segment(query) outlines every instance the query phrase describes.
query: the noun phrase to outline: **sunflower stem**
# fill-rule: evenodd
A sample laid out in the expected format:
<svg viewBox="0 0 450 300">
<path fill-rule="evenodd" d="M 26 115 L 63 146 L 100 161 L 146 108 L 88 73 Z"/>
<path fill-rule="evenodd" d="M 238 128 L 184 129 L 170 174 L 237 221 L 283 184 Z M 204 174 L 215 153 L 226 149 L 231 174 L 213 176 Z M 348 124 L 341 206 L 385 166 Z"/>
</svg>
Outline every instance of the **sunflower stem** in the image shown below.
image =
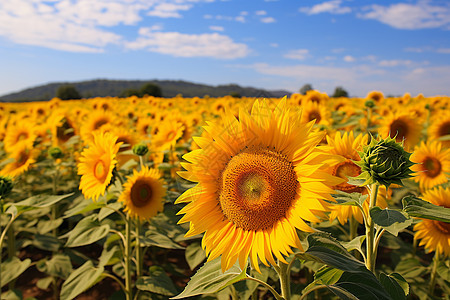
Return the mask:
<svg viewBox="0 0 450 300">
<path fill-rule="evenodd" d="M 290 293 L 291 295 L 290 286 L 290 273 L 288 273 L 289 267 L 289 265 L 284 263 L 280 261 L 278 261 L 279 272 L 279 276 L 280 280 L 281 290 L 283 299 L 288 300 L 291 298 Z"/>
<path fill-rule="evenodd" d="M 433 263 L 430 280 L 429 293 L 427 293 L 431 296 L 433 296 L 435 287 L 436 281 L 437 268 L 439 264 L 439 256 L 438 252 L 435 252 L 435 254 L 433 258 Z"/>
<path fill-rule="evenodd" d="M 127 300 L 131 300 L 132 298 L 131 276 L 131 224 L 132 220 L 129 215 L 127 215 L 127 219 L 125 225 L 125 238 L 126 242 L 125 249 L 125 280 L 126 294 L 126 298 Z"/>
<path fill-rule="evenodd" d="M 374 226 L 374 222 L 369 213 L 367 215 L 366 232 L 366 265 L 367 269 L 374 273 L 375 271 L 376 252 L 375 247 Z M 371 185 L 370 191 L 371 189 L 369 207 L 369 211 L 370 213 L 370 209 L 376 206 L 376 202 L 379 186 L 375 183 Z"/>
<path fill-rule="evenodd" d="M 135 228 L 136 236 L 136 261 L 137 277 L 143 276 L 142 275 L 142 269 L 143 267 L 142 262 L 143 264 L 142 257 L 142 251 L 140 241 L 141 227 L 141 223 L 139 217 L 137 217 L 136 220 Z"/>
<path fill-rule="evenodd" d="M 349 240 L 352 241 L 357 235 L 358 223 L 354 217 L 355 216 L 351 216 L 349 219 Z"/>
<path fill-rule="evenodd" d="M 139 157 L 140 163 L 140 169 L 141 171 L 144 167 L 145 166 L 143 156 L 140 155 Z"/>
<path fill-rule="evenodd" d="M 277 300 L 282 300 L 283 298 L 274 288 L 265 282 L 256 278 L 252 277 L 247 275 L 247 277 L 241 280 L 251 280 L 256 282 L 267 288 L 273 295 Z"/>
</svg>

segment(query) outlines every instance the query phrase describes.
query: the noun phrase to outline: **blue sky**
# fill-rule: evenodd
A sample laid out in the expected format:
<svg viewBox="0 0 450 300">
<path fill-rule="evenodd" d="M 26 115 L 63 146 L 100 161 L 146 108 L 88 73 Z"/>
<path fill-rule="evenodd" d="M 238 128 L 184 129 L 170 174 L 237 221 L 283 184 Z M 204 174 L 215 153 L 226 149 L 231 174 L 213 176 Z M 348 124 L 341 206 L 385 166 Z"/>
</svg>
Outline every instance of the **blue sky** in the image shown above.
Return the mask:
<svg viewBox="0 0 450 300">
<path fill-rule="evenodd" d="M 29 0 L 0 0 L 0 95 L 51 82 L 88 80 L 100 78 L 113 79 L 157 79 L 184 80 L 214 85 L 233 83 L 267 89 L 283 89 L 294 92 L 308 82 L 316 89 L 331 94 L 336 86 L 342 86 L 353 96 L 365 96 L 370 90 L 379 90 L 388 95 L 399 95 L 408 92 L 414 95 L 421 93 L 427 96 L 450 95 L 450 0 L 424 1 L 397 1 L 341 0 L 321 1 L 305 0 L 297 1 L 275 0 Z"/>
</svg>

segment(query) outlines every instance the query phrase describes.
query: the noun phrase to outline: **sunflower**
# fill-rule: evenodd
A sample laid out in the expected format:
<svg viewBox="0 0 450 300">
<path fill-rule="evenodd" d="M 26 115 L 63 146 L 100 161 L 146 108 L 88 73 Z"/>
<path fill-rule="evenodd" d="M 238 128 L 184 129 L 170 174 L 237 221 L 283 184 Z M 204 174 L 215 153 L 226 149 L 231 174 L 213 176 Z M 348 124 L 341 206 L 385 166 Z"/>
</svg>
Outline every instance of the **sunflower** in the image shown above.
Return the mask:
<svg viewBox="0 0 450 300">
<path fill-rule="evenodd" d="M 138 157 L 132 153 L 129 153 L 133 146 L 138 143 L 138 140 L 135 133 L 130 130 L 123 128 L 113 128 L 112 132 L 117 138 L 116 143 L 122 143 L 117 154 L 118 166 L 120 167 L 130 160 L 133 159 L 137 161 Z"/>
<path fill-rule="evenodd" d="M 166 191 L 163 185 L 163 181 L 160 177 L 159 171 L 155 169 L 150 169 L 144 166 L 141 171 L 137 172 L 136 170 L 133 171 L 133 175 L 129 177 L 127 181 L 124 185 L 124 189 L 119 199 L 119 201 L 123 202 L 125 206 L 125 211 L 127 211 L 130 216 L 146 220 L 154 216 L 159 212 L 163 212 L 164 202 L 164 198 Z"/>
<path fill-rule="evenodd" d="M 414 181 L 419 182 L 421 189 L 429 189 L 437 185 L 444 183 L 448 181 L 447 174 L 450 173 L 450 148 L 443 148 L 441 143 L 437 141 L 428 141 L 427 143 L 423 142 L 418 146 L 417 145 L 410 159 L 413 162 L 417 164 L 413 166 L 412 165 L 411 170 L 415 171 L 413 179 Z"/>
<path fill-rule="evenodd" d="M 302 96 L 302 105 L 304 105 L 310 102 L 313 102 L 319 104 L 325 104 L 329 99 L 328 95 L 325 93 L 320 93 L 319 91 L 315 90 L 309 90 L 303 98 Z"/>
<path fill-rule="evenodd" d="M 389 136 L 393 138 L 395 137 L 396 142 L 400 142 L 404 141 L 405 148 L 407 149 L 416 145 L 419 141 L 421 134 L 422 125 L 415 119 L 411 117 L 409 113 L 393 113 L 390 114 L 380 122 L 380 126 L 378 130 L 380 135 L 384 138 Z"/>
<path fill-rule="evenodd" d="M 116 156 L 119 150 L 121 143 L 116 143 L 117 137 L 110 133 L 94 132 L 93 135 L 93 142 L 89 144 L 89 148 L 85 148 L 81 154 L 78 165 L 78 175 L 82 175 L 80 181 L 79 187 L 86 198 L 91 198 L 96 201 L 101 194 L 102 196 L 113 178 L 113 170 L 117 162 Z"/>
<path fill-rule="evenodd" d="M 25 147 L 31 149 L 35 140 L 37 136 L 34 132 L 33 128 L 34 128 L 35 124 L 29 120 L 24 120 L 22 121 L 18 121 L 13 125 L 8 124 L 3 143 L 4 141 L 4 147 L 7 152 L 14 152 L 18 148 Z"/>
<path fill-rule="evenodd" d="M 303 110 L 301 116 L 302 116 L 301 121 L 305 123 L 315 120 L 315 124 L 328 125 L 329 125 L 329 121 L 331 117 L 331 113 L 330 112 L 325 105 L 310 101 L 311 102 L 306 102 L 302 107 Z"/>
<path fill-rule="evenodd" d="M 267 102 L 256 100 L 250 115 L 244 108 L 239 111 L 239 121 L 230 113 L 223 115 L 221 124 L 211 123 L 204 127 L 206 133 L 194 139 L 200 148 L 182 156 L 189 163 L 181 163 L 186 170 L 178 173 L 181 177 L 198 184 L 181 195 L 175 203 L 188 203 L 178 214 L 185 214 L 179 223 L 190 222 L 190 229 L 186 235 L 191 236 L 205 232 L 202 243 L 209 260 L 221 256 L 222 270 L 227 270 L 238 260 L 243 269 L 249 256 L 255 269 L 259 271 L 258 258 L 265 264 L 275 264 L 274 256 L 284 262 L 284 257 L 292 253 L 291 247 L 302 249 L 296 230 L 313 231 L 306 222 L 319 222 L 321 217 L 325 217 L 328 206 L 325 200 L 332 200 L 330 186 L 339 184 L 342 180 L 325 173 L 325 162 L 331 159 L 330 155 L 316 148 L 324 133 L 313 130 L 313 122 L 301 123 L 298 112 L 293 113 L 287 108 L 285 96 L 272 111 Z"/>
<path fill-rule="evenodd" d="M 23 145 L 16 148 L 14 152 L 10 155 L 8 159 L 11 158 L 15 161 L 9 163 L 0 171 L 0 175 L 14 177 L 18 176 L 28 170 L 32 164 L 36 162 L 36 158 L 38 154 L 38 152 L 27 147 Z"/>
<path fill-rule="evenodd" d="M 412 228 L 416 233 L 414 239 L 421 240 L 419 244 L 421 247 L 423 244 L 428 251 L 435 251 L 440 254 L 444 254 L 444 256 L 450 256 L 450 223 L 432 220 L 424 219 Z M 426 191 L 423 195 L 423 200 L 424 200 L 436 205 L 450 208 L 450 187 L 444 188 L 442 186 Z"/>
<path fill-rule="evenodd" d="M 372 91 L 367 94 L 366 99 L 370 99 L 378 103 L 382 102 L 384 98 L 384 94 L 382 92 L 378 91 Z"/>
<path fill-rule="evenodd" d="M 433 140 L 439 140 L 444 137 L 448 137 L 450 134 L 450 111 L 440 111 L 436 116 L 434 120 L 428 129 L 428 139 Z M 442 144 L 443 143 L 445 147 L 450 147 L 450 139 L 446 139 L 448 140 L 442 140 Z"/>
<path fill-rule="evenodd" d="M 95 131 L 99 130 L 103 127 L 108 125 L 114 124 L 115 119 L 114 115 L 110 112 L 97 110 L 92 113 L 87 115 L 85 119 L 82 123 L 83 124 L 80 129 L 80 134 L 83 141 L 88 144 L 93 140 L 92 136 Z"/>
<path fill-rule="evenodd" d="M 158 126 L 157 125 L 158 130 L 152 137 L 152 143 L 155 148 L 159 148 L 163 150 L 167 150 L 175 146 L 177 141 L 182 137 L 185 130 L 184 124 L 175 121 L 170 120 L 168 122 L 164 122 Z"/>
<path fill-rule="evenodd" d="M 368 193 L 367 189 L 363 187 L 360 187 L 347 183 L 349 177 L 355 177 L 361 174 L 361 168 L 352 161 L 359 161 L 360 157 L 357 151 L 362 151 L 363 147 L 368 144 L 368 135 L 359 134 L 356 138 L 351 130 L 350 133 L 345 132 L 342 136 L 338 131 L 333 139 L 327 136 L 327 140 L 328 146 L 323 146 L 322 149 L 332 154 L 342 157 L 342 160 L 330 165 L 329 172 L 333 175 L 343 179 L 346 181 L 332 187 L 333 189 L 342 191 L 348 193 L 359 193 L 367 195 Z M 363 224 L 363 215 L 359 208 L 355 206 L 332 205 L 329 217 L 330 220 L 338 219 L 341 224 L 345 224 L 352 216 L 360 223 Z M 387 204 L 384 195 L 387 194 L 380 191 L 377 203 L 381 208 L 386 208 Z M 363 203 L 363 208 L 367 214 L 368 213 L 369 207 L 369 201 L 367 200 Z"/>
</svg>

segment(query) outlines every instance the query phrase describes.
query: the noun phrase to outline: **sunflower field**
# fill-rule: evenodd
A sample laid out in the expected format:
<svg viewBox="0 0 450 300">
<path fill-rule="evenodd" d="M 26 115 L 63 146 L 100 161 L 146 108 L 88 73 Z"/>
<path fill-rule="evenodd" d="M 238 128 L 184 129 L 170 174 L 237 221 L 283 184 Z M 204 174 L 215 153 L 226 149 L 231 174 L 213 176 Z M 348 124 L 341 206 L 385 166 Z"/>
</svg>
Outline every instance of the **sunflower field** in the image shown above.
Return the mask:
<svg viewBox="0 0 450 300">
<path fill-rule="evenodd" d="M 385 97 L 380 91 L 372 91 L 364 98 L 332 98 L 318 91 L 309 91 L 304 95 L 296 94 L 280 99 L 232 98 L 200 98 L 110 97 L 63 101 L 57 98 L 44 102 L 0 104 L 0 273 L 1 299 L 365 299 L 450 299 L 450 96 L 429 97 L 419 96 Z"/>
</svg>

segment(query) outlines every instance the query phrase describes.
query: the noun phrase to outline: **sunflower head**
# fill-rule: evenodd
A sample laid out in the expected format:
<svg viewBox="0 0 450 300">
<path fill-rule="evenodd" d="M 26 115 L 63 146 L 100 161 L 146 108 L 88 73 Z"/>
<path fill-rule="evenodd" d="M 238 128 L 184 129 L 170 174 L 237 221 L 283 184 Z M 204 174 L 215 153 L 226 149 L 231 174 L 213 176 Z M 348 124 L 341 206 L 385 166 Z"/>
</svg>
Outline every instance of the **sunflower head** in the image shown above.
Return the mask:
<svg viewBox="0 0 450 300">
<path fill-rule="evenodd" d="M 162 212 L 164 207 L 164 198 L 166 191 L 163 185 L 163 181 L 160 177 L 159 171 L 155 169 L 150 169 L 144 166 L 141 171 L 138 172 L 134 170 L 133 174 L 124 185 L 124 190 L 118 200 L 125 204 L 125 210 L 133 217 L 138 217 L 145 220 L 155 216 L 158 212 Z"/>
<path fill-rule="evenodd" d="M 388 137 L 385 139 L 381 139 L 377 141 L 373 137 L 370 144 L 364 147 L 362 152 L 359 152 L 361 160 L 356 162 L 355 163 L 361 167 L 361 174 L 356 178 L 365 180 L 363 185 L 367 185 L 375 183 L 386 186 L 387 189 L 392 184 L 397 184 L 402 185 L 401 180 L 411 177 L 411 173 L 414 173 L 409 168 L 415 164 L 410 161 L 411 154 L 405 151 L 401 143 L 397 143 L 394 139 Z"/>
<path fill-rule="evenodd" d="M 0 198 L 2 198 L 2 199 L 8 196 L 12 190 L 13 186 L 13 182 L 11 178 L 6 176 L 0 176 Z"/>
</svg>

